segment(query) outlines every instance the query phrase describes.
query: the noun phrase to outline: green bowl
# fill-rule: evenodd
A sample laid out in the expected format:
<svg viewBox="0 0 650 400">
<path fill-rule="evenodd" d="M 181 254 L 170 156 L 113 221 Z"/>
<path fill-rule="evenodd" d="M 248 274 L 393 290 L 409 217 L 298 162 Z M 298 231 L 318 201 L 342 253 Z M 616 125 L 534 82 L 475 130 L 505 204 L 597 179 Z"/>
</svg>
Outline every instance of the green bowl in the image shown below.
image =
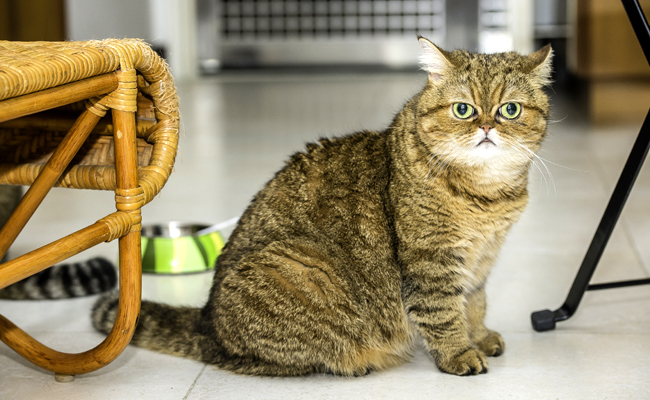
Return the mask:
<svg viewBox="0 0 650 400">
<path fill-rule="evenodd" d="M 181 274 L 207 271 L 213 269 L 217 258 L 220 254 L 225 243 L 221 234 L 217 231 L 201 235 L 195 233 L 210 226 L 205 225 L 177 222 L 170 222 L 162 224 L 143 226 L 141 234 L 142 254 L 142 268 L 143 272 L 163 274 Z"/>
</svg>

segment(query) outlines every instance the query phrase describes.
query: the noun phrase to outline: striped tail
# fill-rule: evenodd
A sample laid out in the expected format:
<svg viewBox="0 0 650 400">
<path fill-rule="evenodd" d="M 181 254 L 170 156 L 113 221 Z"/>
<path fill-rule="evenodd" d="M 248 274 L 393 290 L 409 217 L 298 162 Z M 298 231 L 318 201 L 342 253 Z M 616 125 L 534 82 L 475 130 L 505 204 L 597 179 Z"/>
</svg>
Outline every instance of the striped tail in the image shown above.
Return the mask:
<svg viewBox="0 0 650 400">
<path fill-rule="evenodd" d="M 162 353 L 204 361 L 201 347 L 203 335 L 199 334 L 197 329 L 201 318 L 201 312 L 200 308 L 176 307 L 147 301 L 143 301 L 137 327 L 134 334 L 131 344 L 144 348 Z M 100 331 L 108 334 L 112 328 L 116 317 L 118 304 L 118 292 L 114 291 L 105 294 L 100 297 L 93 308 L 92 317 L 93 326 Z"/>
<path fill-rule="evenodd" d="M 115 266 L 106 259 L 99 257 L 84 262 L 68 264 L 59 264 L 24 279 L 0 290 L 0 299 L 27 300 L 58 299 L 81 297 L 105 292 L 115 287 L 117 282 L 117 274 Z"/>
</svg>

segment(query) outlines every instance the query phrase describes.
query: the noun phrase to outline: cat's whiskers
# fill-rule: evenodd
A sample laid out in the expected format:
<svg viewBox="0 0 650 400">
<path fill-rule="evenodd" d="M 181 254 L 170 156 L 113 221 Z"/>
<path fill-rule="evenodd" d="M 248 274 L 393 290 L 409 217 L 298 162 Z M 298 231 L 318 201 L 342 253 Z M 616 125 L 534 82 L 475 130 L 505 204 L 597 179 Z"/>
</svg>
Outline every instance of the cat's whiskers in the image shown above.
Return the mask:
<svg viewBox="0 0 650 400">
<path fill-rule="evenodd" d="M 423 178 L 423 180 L 422 191 L 426 190 L 424 184 L 432 172 L 433 168 L 438 164 L 440 163 L 441 156 L 438 154 L 432 154 L 431 158 L 427 164 L 428 170 L 419 177 L 418 176 L 418 180 L 414 181 L 413 186 L 418 181 Z"/>
<path fill-rule="evenodd" d="M 431 177 L 435 172 L 440 170 L 444 165 L 445 167 L 445 161 L 447 157 L 446 155 L 438 155 L 438 157 L 436 157 L 436 160 L 431 166 L 425 175 L 423 180 L 422 181 L 422 190 L 424 191 L 428 189 L 430 187 L 427 187 L 427 183 L 431 183 L 429 181 Z"/>
<path fill-rule="evenodd" d="M 562 118 L 558 120 L 550 120 L 550 119 L 546 122 L 551 123 L 557 123 L 562 122 L 569 117 L 567 116 L 569 115 L 567 115 Z"/>
<path fill-rule="evenodd" d="M 427 188 L 425 185 L 429 180 L 432 174 L 443 166 L 445 162 L 449 155 L 445 155 L 447 147 L 445 143 L 438 143 L 436 147 L 432 149 L 432 155 L 426 165 L 428 167 L 428 171 L 422 176 L 419 178 L 424 178 L 422 182 L 423 182 L 422 191 L 426 190 Z M 414 185 L 417 181 L 412 184 Z"/>
<path fill-rule="evenodd" d="M 438 173 L 431 181 L 430 179 L 430 184 L 432 187 L 435 181 L 441 173 L 446 173 L 449 168 L 451 164 L 452 163 L 445 163 L 444 170 L 440 169 Z M 450 154 L 449 158 L 453 157 Z"/>
<path fill-rule="evenodd" d="M 454 153 L 455 152 L 451 151 L 447 153 L 447 154 L 442 160 L 442 162 L 437 169 L 438 169 L 438 173 L 436 175 L 433 179 L 430 179 L 430 175 L 425 181 L 429 184 L 429 188 L 433 187 L 434 183 L 438 177 L 442 173 L 446 173 L 446 172 L 451 164 L 451 163 L 446 161 L 450 161 L 454 159 Z"/>
<path fill-rule="evenodd" d="M 437 171 L 438 171 L 446 165 L 445 159 L 449 156 L 443 155 L 437 158 L 435 163 L 431 167 L 425 176 L 422 182 L 422 190 L 424 191 L 428 189 L 432 186 L 430 180 L 431 176 Z"/>
<path fill-rule="evenodd" d="M 532 165 L 536 168 L 537 168 L 540 173 L 541 178 L 542 178 L 539 182 L 539 184 L 540 188 L 543 182 L 546 186 L 547 190 L 547 194 L 549 194 L 549 183 L 545 175 L 543 170 L 540 168 L 535 159 L 535 158 L 525 153 L 521 153 L 523 154 L 530 160 Z M 517 149 L 516 150 L 521 152 L 521 150 Z"/>
<path fill-rule="evenodd" d="M 527 158 L 529 158 L 534 166 L 539 170 L 542 177 L 547 187 L 547 195 L 549 188 L 549 180 L 554 190 L 554 195 L 557 196 L 557 190 L 552 173 L 542 158 L 538 156 L 535 152 L 528 148 L 526 145 L 521 139 L 513 137 L 512 143 L 515 145 L 515 149 L 522 149 L 526 151 L 528 155 Z M 536 161 L 540 161 L 547 173 L 549 178 L 547 181 L 543 170 L 539 166 Z"/>
<path fill-rule="evenodd" d="M 425 167 L 429 168 L 428 169 L 427 172 L 422 175 L 425 177 L 429 175 L 430 175 L 432 170 L 435 166 L 435 165 L 439 163 L 441 158 L 441 154 L 436 153 L 441 147 L 439 144 L 431 156 Z"/>
<path fill-rule="evenodd" d="M 539 159 L 558 167 L 559 167 L 574 171 L 586 173 L 590 171 L 588 171 L 577 169 L 565 166 L 551 161 L 538 155 L 537 156 Z"/>
<path fill-rule="evenodd" d="M 429 160 L 425 165 L 425 171 L 427 172 L 423 172 L 417 179 L 412 182 L 411 189 L 412 189 L 415 184 L 421 179 L 424 178 L 426 181 L 426 177 L 430 174 L 433 167 L 439 162 L 439 158 L 440 156 L 435 150 L 440 149 L 440 144 L 439 146 L 435 148 L 430 157 Z"/>
</svg>

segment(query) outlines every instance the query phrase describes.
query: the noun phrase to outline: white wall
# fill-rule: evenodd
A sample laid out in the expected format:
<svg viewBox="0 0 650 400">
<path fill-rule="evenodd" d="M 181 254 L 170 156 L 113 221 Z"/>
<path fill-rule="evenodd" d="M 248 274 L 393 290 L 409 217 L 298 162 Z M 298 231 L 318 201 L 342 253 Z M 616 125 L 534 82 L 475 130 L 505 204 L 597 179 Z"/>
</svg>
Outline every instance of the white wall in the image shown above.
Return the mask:
<svg viewBox="0 0 650 400">
<path fill-rule="evenodd" d="M 514 50 L 522 54 L 527 54 L 533 51 L 534 43 L 534 0 L 500 0 L 495 2 L 500 6 L 505 4 L 506 12 L 499 11 L 487 13 L 480 17 L 486 17 L 486 19 L 493 19 L 491 24 L 487 23 L 486 26 L 494 25 L 494 21 L 498 21 L 498 26 L 503 26 L 503 29 L 488 28 L 482 27 L 479 33 L 479 51 L 487 53 L 502 52 L 510 51 Z M 490 3 L 490 0 L 483 0 L 478 4 L 485 3 Z"/>
<path fill-rule="evenodd" d="M 67 36 L 69 40 L 83 40 L 113 38 L 140 38 L 155 46 L 164 47 L 172 73 L 177 80 L 195 77 L 197 73 L 196 38 L 196 11 L 195 0 L 113 0 L 109 1 L 91 0 L 66 0 L 66 12 Z"/>
<path fill-rule="evenodd" d="M 167 49 L 167 59 L 175 79 L 192 78 L 198 76 L 197 31 L 196 0 L 149 0 L 149 14 L 151 18 L 151 35 L 153 44 L 163 46 Z"/>
<path fill-rule="evenodd" d="M 151 41 L 151 28 L 149 12 L 149 0 L 113 0 L 109 1 L 89 0 L 66 0 L 66 13 L 67 33 L 69 40 L 83 40 L 113 38 L 140 38 L 147 41 Z"/>
<path fill-rule="evenodd" d="M 508 0 L 509 11 L 508 18 L 509 30 L 513 38 L 513 50 L 523 54 L 528 54 L 534 51 L 534 30 L 535 26 L 534 19 L 534 0 Z"/>
</svg>

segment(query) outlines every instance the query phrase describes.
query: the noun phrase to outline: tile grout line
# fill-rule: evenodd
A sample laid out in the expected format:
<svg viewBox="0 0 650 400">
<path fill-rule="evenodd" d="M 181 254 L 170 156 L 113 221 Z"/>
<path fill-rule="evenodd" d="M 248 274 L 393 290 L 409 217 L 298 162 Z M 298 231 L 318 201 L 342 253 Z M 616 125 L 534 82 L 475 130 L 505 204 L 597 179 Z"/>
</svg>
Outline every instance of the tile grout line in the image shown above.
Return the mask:
<svg viewBox="0 0 650 400">
<path fill-rule="evenodd" d="M 207 366 L 207 364 L 205 364 L 196 378 L 188 390 L 186 394 L 183 398 L 183 400 L 187 400 L 193 389 L 205 370 Z"/>
</svg>

